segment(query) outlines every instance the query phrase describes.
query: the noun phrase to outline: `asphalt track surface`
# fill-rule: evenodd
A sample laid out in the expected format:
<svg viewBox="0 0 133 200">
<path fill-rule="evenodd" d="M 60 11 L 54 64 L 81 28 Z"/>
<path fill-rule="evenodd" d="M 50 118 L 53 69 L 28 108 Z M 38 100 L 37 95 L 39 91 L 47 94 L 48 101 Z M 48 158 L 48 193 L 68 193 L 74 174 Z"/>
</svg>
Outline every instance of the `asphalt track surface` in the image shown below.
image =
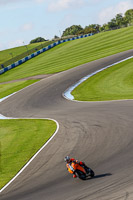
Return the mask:
<svg viewBox="0 0 133 200">
<path fill-rule="evenodd" d="M 58 121 L 60 126 L 58 133 L 53 139 L 30 164 L 0 195 L 0 200 L 133 200 L 133 100 L 102 102 L 76 102 L 65 99 L 62 94 L 65 90 L 84 76 L 106 66 L 133 55 L 133 50 L 128 51 L 82 65 L 64 72 L 59 73 L 44 79 L 12 96 L 0 104 L 0 113 L 8 117 L 29 118 L 52 118 Z M 83 161 L 96 172 L 95 178 L 84 181 L 77 179 L 73 179 L 71 175 L 67 171 L 63 160 L 66 155 L 76 158 Z"/>
</svg>

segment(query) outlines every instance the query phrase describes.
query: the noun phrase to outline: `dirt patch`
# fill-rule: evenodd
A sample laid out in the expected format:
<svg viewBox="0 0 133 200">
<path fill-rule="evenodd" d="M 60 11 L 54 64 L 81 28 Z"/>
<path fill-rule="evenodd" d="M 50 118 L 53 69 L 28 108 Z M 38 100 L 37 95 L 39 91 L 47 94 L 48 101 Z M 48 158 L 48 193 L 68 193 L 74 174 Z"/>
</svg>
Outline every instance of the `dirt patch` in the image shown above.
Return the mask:
<svg viewBox="0 0 133 200">
<path fill-rule="evenodd" d="M 40 80 L 51 76 L 54 74 L 45 74 L 43 75 L 38 75 L 25 78 L 21 79 L 14 80 L 0 83 L 0 84 L 4 84 L 9 83 L 17 82 L 25 80 L 35 80 L 40 79 Z"/>
</svg>

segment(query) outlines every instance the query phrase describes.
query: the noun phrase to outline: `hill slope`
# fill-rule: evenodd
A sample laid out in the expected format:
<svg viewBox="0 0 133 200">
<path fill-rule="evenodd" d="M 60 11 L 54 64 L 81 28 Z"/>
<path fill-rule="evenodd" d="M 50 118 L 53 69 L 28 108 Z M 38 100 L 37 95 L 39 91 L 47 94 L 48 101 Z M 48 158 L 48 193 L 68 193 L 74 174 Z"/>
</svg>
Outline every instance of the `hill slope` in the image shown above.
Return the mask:
<svg viewBox="0 0 133 200">
<path fill-rule="evenodd" d="M 36 75 L 43 74 L 55 73 L 69 69 L 88 62 L 104 57 L 128 50 L 133 48 L 132 44 L 133 42 L 133 27 L 127 27 L 129 28 L 118 29 L 120 30 L 111 31 L 103 33 L 100 33 L 90 37 L 64 43 L 38 56 L 33 59 L 6 73 L 0 76 L 0 82 L 10 81 L 10 80 L 23 78 Z"/>
</svg>

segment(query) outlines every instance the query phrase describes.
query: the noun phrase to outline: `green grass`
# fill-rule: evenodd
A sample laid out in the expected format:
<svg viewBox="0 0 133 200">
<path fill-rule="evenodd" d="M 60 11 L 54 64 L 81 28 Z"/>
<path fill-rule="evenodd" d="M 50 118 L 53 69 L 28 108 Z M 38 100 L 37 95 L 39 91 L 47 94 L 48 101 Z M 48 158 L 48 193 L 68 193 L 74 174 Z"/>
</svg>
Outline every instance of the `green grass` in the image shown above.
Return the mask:
<svg viewBox="0 0 133 200">
<path fill-rule="evenodd" d="M 133 99 L 133 57 L 132 59 L 125 61 L 105 70 L 91 77 L 76 88 L 73 90 L 72 95 L 74 96 L 75 100 L 86 101 L 99 101 L 112 100 L 129 99 Z"/>
<path fill-rule="evenodd" d="M 28 161 L 46 142 L 53 134 L 55 132 L 56 128 L 56 123 L 52 121 L 48 120 L 40 119 L 15 119 L 11 120 L 0 120 L 0 188 L 1 188 L 11 179 L 15 176 L 15 175 Z"/>
<path fill-rule="evenodd" d="M 44 41 L 46 42 L 37 43 L 29 44 L 29 45 L 17 47 L 9 49 L 2 51 L 0 51 L 0 67 L 2 63 L 3 65 L 4 63 L 4 67 L 5 67 L 25 57 L 29 55 L 38 50 L 42 49 L 42 48 L 47 46 L 52 43 L 54 42 L 52 41 Z M 27 46 L 27 48 L 25 47 Z M 13 59 L 12 57 L 13 55 Z"/>
<path fill-rule="evenodd" d="M 17 47 L 1 51 L 0 52 L 0 63 L 3 63 L 8 60 L 12 58 L 13 57 L 9 54 L 11 53 L 14 55 L 12 56 L 17 56 L 27 51 L 26 47 L 24 46 L 19 46 L 21 47 Z M 27 45 L 27 46 L 29 50 L 33 48 L 34 48 L 39 45 L 38 43 L 34 43 L 34 44 Z"/>
<path fill-rule="evenodd" d="M 2 75 L 0 75 L 0 82 L 9 81 L 9 80 L 13 80 L 17 77 L 18 78 L 22 78 L 32 76 L 34 75 L 54 73 L 60 72 L 94 60 L 111 55 L 115 54 L 119 52 L 125 51 L 133 48 L 133 27 L 129 27 L 127 28 L 123 28 L 118 30 L 110 31 L 104 33 L 100 33 L 90 37 L 77 40 L 69 42 L 59 45 L 48 51 L 26 62 L 18 67 L 11 70 Z"/>
<path fill-rule="evenodd" d="M 24 81 L 20 81 L 11 83 L 1 84 L 0 85 L 0 99 L 9 95 L 20 90 L 21 89 L 38 81 L 39 80 L 26 80 Z"/>
</svg>

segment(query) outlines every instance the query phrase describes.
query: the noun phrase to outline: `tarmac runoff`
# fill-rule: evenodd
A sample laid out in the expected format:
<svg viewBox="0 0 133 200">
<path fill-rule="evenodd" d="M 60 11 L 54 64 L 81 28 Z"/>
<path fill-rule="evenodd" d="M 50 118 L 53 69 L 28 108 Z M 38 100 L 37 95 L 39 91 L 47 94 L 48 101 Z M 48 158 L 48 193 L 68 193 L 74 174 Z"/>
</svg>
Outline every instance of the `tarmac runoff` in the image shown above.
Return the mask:
<svg viewBox="0 0 133 200">
<path fill-rule="evenodd" d="M 89 78 L 98 73 L 106 69 L 118 64 L 130 59 L 133 58 L 133 56 L 132 56 L 130 57 L 129 57 L 120 61 L 105 67 L 90 74 L 86 76 L 81 79 L 76 83 L 66 90 L 63 94 L 64 97 L 69 100 L 75 101 L 77 100 L 74 100 L 74 97 L 71 93 L 74 89 Z"/>
</svg>

